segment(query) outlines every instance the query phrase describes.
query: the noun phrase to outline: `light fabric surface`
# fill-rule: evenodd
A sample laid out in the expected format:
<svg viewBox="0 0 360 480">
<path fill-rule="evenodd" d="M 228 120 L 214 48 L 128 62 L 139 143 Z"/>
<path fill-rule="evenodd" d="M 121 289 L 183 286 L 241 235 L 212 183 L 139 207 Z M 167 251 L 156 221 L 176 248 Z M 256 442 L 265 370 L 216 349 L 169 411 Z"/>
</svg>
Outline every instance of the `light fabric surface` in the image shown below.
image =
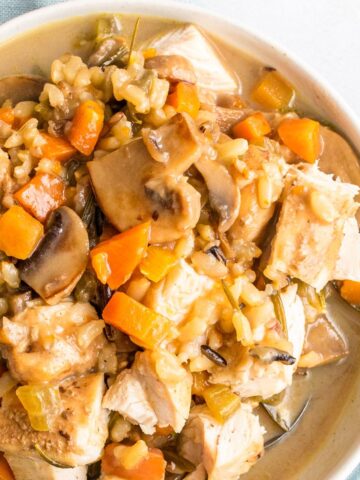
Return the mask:
<svg viewBox="0 0 360 480">
<path fill-rule="evenodd" d="M 227 0 L 223 1 L 215 0 L 177 0 L 183 3 L 196 4 L 236 20 L 267 37 L 280 43 L 306 61 L 331 83 L 360 117 L 360 90 L 358 86 L 360 82 L 360 37 L 359 33 L 360 17 L 360 0 L 304 0 L 300 1 L 278 0 Z M 43 6 L 59 3 L 59 0 L 0 0 L 0 24 L 16 16 Z M 360 480 L 360 465 L 358 469 L 346 480 Z"/>
</svg>

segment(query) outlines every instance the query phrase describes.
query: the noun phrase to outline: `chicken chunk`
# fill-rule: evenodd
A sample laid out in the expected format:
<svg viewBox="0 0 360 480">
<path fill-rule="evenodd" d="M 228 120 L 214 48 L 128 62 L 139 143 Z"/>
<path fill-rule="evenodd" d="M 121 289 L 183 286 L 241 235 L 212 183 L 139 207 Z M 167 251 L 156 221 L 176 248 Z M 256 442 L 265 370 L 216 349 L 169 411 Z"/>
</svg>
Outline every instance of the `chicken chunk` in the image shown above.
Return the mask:
<svg viewBox="0 0 360 480">
<path fill-rule="evenodd" d="M 152 285 L 146 296 L 144 303 L 150 308 L 168 318 L 177 324 L 184 320 L 195 300 L 202 296 L 214 286 L 214 281 L 204 275 L 199 274 L 188 264 L 182 259 L 178 265 L 174 267 L 162 281 L 156 284 Z"/>
<path fill-rule="evenodd" d="M 65 469 L 56 467 L 51 465 L 37 456 L 32 456 L 24 457 L 23 455 L 11 454 L 7 454 L 5 457 L 9 464 L 14 474 L 16 480 L 87 480 L 87 467 L 83 466 Z"/>
<path fill-rule="evenodd" d="M 146 44 L 145 48 L 152 47 L 156 49 L 158 55 L 178 55 L 187 59 L 191 64 L 194 70 L 197 81 L 197 86 L 201 89 L 213 91 L 218 93 L 225 92 L 234 92 L 238 93 L 241 89 L 240 82 L 236 74 L 225 61 L 221 54 L 212 43 L 198 27 L 191 24 L 177 27 L 159 35 Z"/>
<path fill-rule="evenodd" d="M 106 342 L 102 332 L 104 325 L 103 321 L 98 319 L 96 312 L 90 304 L 65 302 L 52 306 L 30 306 L 10 320 L 5 317 L 1 322 L 0 335 L 0 346 L 3 357 L 7 359 L 11 375 L 22 383 L 39 383 L 60 380 L 70 375 L 88 372 L 96 365 L 98 354 Z"/>
<path fill-rule="evenodd" d="M 103 374 L 93 374 L 86 376 L 66 380 L 59 385 L 61 405 L 61 412 L 53 418 L 52 425 L 50 431 L 44 432 L 36 431 L 31 428 L 27 413 L 13 391 L 4 396 L 0 410 L 0 450 L 9 455 L 19 455 L 19 461 L 13 456 L 14 466 L 25 471 L 29 468 L 29 463 L 20 464 L 21 458 L 39 458 L 34 449 L 34 445 L 38 445 L 41 450 L 50 458 L 56 462 L 73 467 L 85 465 L 95 462 L 100 458 L 108 433 L 107 425 L 108 421 L 108 413 L 102 406 L 102 400 L 105 388 Z M 32 479 L 36 478 L 37 466 L 35 461 Z"/>
<path fill-rule="evenodd" d="M 134 369 L 126 369 L 119 374 L 115 382 L 106 393 L 103 402 L 104 407 L 113 411 L 117 411 L 126 417 L 131 423 L 140 425 L 145 434 L 152 434 L 154 431 L 154 427 L 157 423 L 157 417 L 146 395 L 145 390 Z"/>
<path fill-rule="evenodd" d="M 279 219 L 268 265 L 264 272 L 267 277 L 283 285 L 285 276 L 290 276 L 300 279 L 320 291 L 330 280 L 337 280 L 348 278 L 360 281 L 360 269 L 353 270 L 351 263 L 353 258 L 359 259 L 360 245 L 360 237 L 349 224 L 349 220 L 353 222 L 358 206 L 354 199 L 358 192 L 357 186 L 335 181 L 332 177 L 319 171 L 316 166 L 307 165 L 292 170 L 289 181 Z M 344 240 L 348 241 L 349 235 L 354 249 L 346 252 L 341 247 Z"/>
<path fill-rule="evenodd" d="M 181 431 L 189 414 L 191 399 L 191 391 L 192 379 L 190 374 L 179 362 L 175 356 L 165 350 L 153 351 L 148 351 L 137 353 L 134 364 L 131 369 L 126 370 L 119 375 L 104 397 L 103 406 L 108 409 L 117 411 L 131 422 L 139 425 L 145 433 L 150 434 L 155 431 L 155 425 L 162 427 L 170 426 L 177 432 Z"/>
<path fill-rule="evenodd" d="M 239 344 L 234 345 L 231 350 L 227 368 L 214 367 L 210 382 L 225 384 L 231 386 L 232 390 L 237 393 L 242 397 L 251 397 L 258 396 L 264 399 L 269 398 L 285 389 L 288 386 L 292 384 L 292 378 L 301 355 L 304 342 L 305 332 L 305 316 L 302 302 L 297 294 L 297 285 L 292 285 L 281 293 L 281 298 L 285 312 L 288 334 L 288 339 L 291 343 L 293 347 L 291 354 L 295 359 L 294 365 L 287 365 L 277 361 L 266 363 L 260 359 L 251 357 Z"/>
<path fill-rule="evenodd" d="M 344 221 L 343 238 L 337 259 L 334 271 L 334 277 L 338 280 L 350 280 L 359 281 L 360 275 L 360 239 L 359 228 L 356 218 L 350 218 Z"/>
<path fill-rule="evenodd" d="M 219 423 L 211 414 L 206 406 L 200 405 L 193 408 L 186 425 L 179 438 L 179 453 L 184 457 L 196 465 L 203 464 L 210 480 L 237 480 L 241 474 L 246 473 L 263 453 L 263 430 L 256 415 L 254 415 L 248 407 L 243 405 L 223 423 Z"/>
</svg>

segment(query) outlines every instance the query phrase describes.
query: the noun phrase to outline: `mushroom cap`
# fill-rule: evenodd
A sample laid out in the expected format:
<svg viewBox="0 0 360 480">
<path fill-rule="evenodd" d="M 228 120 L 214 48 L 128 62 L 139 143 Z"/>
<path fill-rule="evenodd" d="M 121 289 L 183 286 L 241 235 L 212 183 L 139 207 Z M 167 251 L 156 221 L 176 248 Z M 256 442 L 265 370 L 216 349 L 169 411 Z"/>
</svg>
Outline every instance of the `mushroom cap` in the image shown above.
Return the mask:
<svg viewBox="0 0 360 480">
<path fill-rule="evenodd" d="M 173 241 L 195 226 L 199 218 L 201 209 L 200 194 L 189 184 L 183 174 L 201 155 L 201 145 L 191 118 L 185 114 L 178 114 L 167 124 L 156 130 L 150 130 L 156 135 L 159 155 L 163 161 L 154 160 L 142 138 L 135 139 L 112 153 L 88 163 L 88 168 L 99 205 L 108 219 L 118 230 L 122 231 L 153 218 L 150 243 Z M 150 148 L 152 155 L 156 155 Z"/>
<path fill-rule="evenodd" d="M 145 68 L 155 70 L 158 74 L 159 78 L 164 78 L 172 82 L 176 82 L 183 81 L 189 83 L 196 83 L 196 76 L 192 65 L 188 59 L 180 55 L 158 55 L 153 57 L 152 57 L 145 60 Z"/>
<path fill-rule="evenodd" d="M 202 158 L 196 163 L 196 167 L 203 177 L 209 191 L 209 196 L 210 204 L 217 213 L 219 217 L 219 232 L 226 232 L 234 223 L 239 215 L 240 205 L 240 191 L 229 171 L 223 164 L 216 160 L 210 160 L 206 158 Z"/>
<path fill-rule="evenodd" d="M 50 225 L 44 237 L 31 257 L 19 264 L 20 275 L 21 279 L 37 292 L 47 303 L 52 304 L 58 303 L 61 299 L 69 295 L 75 287 L 78 281 L 85 270 L 88 261 L 89 247 L 88 235 L 85 227 L 79 216 L 70 208 L 63 206 L 55 211 L 52 216 Z"/>
<path fill-rule="evenodd" d="M 40 76 L 34 75 L 13 75 L 0 78 L 0 103 L 2 103 L 9 98 L 15 104 L 21 101 L 32 100 L 37 101 L 45 83 L 46 83 L 46 79 Z"/>
</svg>

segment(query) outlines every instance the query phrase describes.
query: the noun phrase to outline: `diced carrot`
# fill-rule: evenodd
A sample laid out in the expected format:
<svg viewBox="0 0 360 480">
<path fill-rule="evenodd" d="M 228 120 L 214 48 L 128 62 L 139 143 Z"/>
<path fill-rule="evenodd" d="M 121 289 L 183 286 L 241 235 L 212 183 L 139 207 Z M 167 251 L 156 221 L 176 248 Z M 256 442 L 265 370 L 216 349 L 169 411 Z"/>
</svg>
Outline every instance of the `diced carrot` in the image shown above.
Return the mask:
<svg viewBox="0 0 360 480">
<path fill-rule="evenodd" d="M 15 478 L 11 470 L 9 465 L 4 457 L 2 453 L 0 453 L 0 480 L 15 480 Z"/>
<path fill-rule="evenodd" d="M 163 427 L 161 427 L 157 425 L 155 428 L 156 429 L 156 433 L 157 435 L 166 436 L 172 435 L 175 433 L 173 427 L 170 426 L 170 425 Z"/>
<path fill-rule="evenodd" d="M 55 137 L 45 132 L 41 132 L 41 136 L 45 143 L 40 147 L 42 155 L 41 156 L 52 160 L 56 160 L 60 162 L 66 162 L 74 156 L 77 152 L 76 148 L 75 148 L 63 137 Z"/>
<path fill-rule="evenodd" d="M 107 280 L 109 287 L 114 290 L 126 282 L 130 277 L 135 269 L 139 264 L 145 253 L 148 243 L 151 225 L 150 222 L 146 222 L 102 242 L 91 250 L 90 255 L 93 267 L 100 281 L 103 279 L 103 266 L 97 254 L 103 253 L 107 253 L 107 263 L 110 270 Z"/>
<path fill-rule="evenodd" d="M 340 291 L 341 295 L 345 300 L 351 304 L 358 305 L 360 305 L 360 282 L 358 282 L 350 280 L 345 280 L 342 284 Z"/>
<path fill-rule="evenodd" d="M 116 292 L 112 297 L 106 306 L 103 312 L 103 319 L 109 324 L 131 336 L 133 341 L 140 343 L 140 345 L 150 349 L 156 348 L 165 339 L 169 332 L 171 323 L 168 319 L 148 308 L 122 292 Z"/>
<path fill-rule="evenodd" d="M 144 59 L 152 58 L 156 56 L 157 55 L 157 51 L 156 49 L 151 47 L 147 49 L 142 52 Z"/>
<path fill-rule="evenodd" d="M 100 252 L 92 256 L 92 265 L 97 275 L 98 280 L 103 284 L 105 285 L 107 282 L 111 274 L 111 271 L 110 266 L 108 260 L 108 254 L 105 252 Z"/>
<path fill-rule="evenodd" d="M 320 150 L 320 126 L 319 122 L 306 118 L 301 119 L 286 119 L 281 122 L 278 128 L 278 133 L 282 141 L 287 147 L 306 161 L 313 164 L 319 156 Z"/>
<path fill-rule="evenodd" d="M 76 109 L 69 135 L 69 140 L 72 146 L 85 155 L 90 155 L 93 151 L 103 128 L 104 120 L 104 110 L 99 103 L 91 100 L 87 100 Z"/>
<path fill-rule="evenodd" d="M 233 133 L 236 138 L 244 138 L 251 141 L 259 139 L 271 132 L 271 127 L 269 123 L 266 119 L 263 113 L 260 112 L 253 114 L 236 124 L 233 128 Z"/>
<path fill-rule="evenodd" d="M 21 259 L 25 259 L 29 257 L 36 247 L 44 233 L 44 229 L 42 224 L 25 211 L 22 207 L 14 205 L 0 217 L 0 250 L 4 251 L 6 255 Z"/>
<path fill-rule="evenodd" d="M 150 246 L 147 250 L 146 256 L 143 259 L 140 264 L 140 270 L 143 275 L 153 282 L 157 282 L 164 278 L 169 271 L 176 263 L 178 259 L 174 253 L 170 250 L 159 247 L 154 246 Z"/>
<path fill-rule="evenodd" d="M 127 480 L 163 480 L 165 477 L 165 472 L 166 462 L 161 451 L 157 449 L 150 448 L 147 455 L 142 459 L 139 462 L 134 468 L 126 469 L 121 462 L 121 458 L 117 458 L 116 453 L 116 448 L 120 446 L 117 444 L 109 444 L 105 449 L 105 453 L 102 460 L 102 472 L 108 475 L 114 475 Z M 123 447 L 127 449 L 132 447 Z"/>
<path fill-rule="evenodd" d="M 22 206 L 26 211 L 30 213 L 41 222 L 45 221 L 50 213 L 65 202 L 65 184 L 61 178 L 48 173 L 38 173 L 25 185 L 15 193 L 14 197 Z"/>
<path fill-rule="evenodd" d="M 265 74 L 252 92 L 252 98 L 258 103 L 270 109 L 280 109 L 288 107 L 295 94 L 293 87 L 286 82 L 277 71 L 270 71 Z"/>
<path fill-rule="evenodd" d="M 200 101 L 198 95 L 196 86 L 185 82 L 179 82 L 176 86 L 174 92 L 169 95 L 167 99 L 167 104 L 173 106 L 177 112 L 186 112 L 192 116 L 192 117 L 196 117 L 199 111 L 200 107 Z"/>
<path fill-rule="evenodd" d="M 13 108 L 9 107 L 4 107 L 0 108 L 0 120 L 12 126 L 14 122 L 15 117 Z"/>
</svg>

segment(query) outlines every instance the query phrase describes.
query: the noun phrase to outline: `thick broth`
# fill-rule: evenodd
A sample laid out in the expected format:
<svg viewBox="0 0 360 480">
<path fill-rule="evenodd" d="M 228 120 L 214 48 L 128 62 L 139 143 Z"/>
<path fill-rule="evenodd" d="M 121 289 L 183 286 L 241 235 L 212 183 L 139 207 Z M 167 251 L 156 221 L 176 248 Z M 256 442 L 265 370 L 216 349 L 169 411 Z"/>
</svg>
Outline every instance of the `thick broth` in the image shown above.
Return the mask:
<svg viewBox="0 0 360 480">
<path fill-rule="evenodd" d="M 259 480 L 274 479 L 278 480 L 309 479 L 308 467 L 314 457 L 318 455 L 327 442 L 332 442 L 332 434 L 336 429 L 342 414 L 346 408 L 347 400 L 359 383 L 360 352 L 358 347 L 360 339 L 360 314 L 340 300 L 337 294 L 333 293 L 328 301 L 330 313 L 343 332 L 349 343 L 350 355 L 339 364 L 326 366 L 312 370 L 311 378 L 312 400 L 303 419 L 294 432 L 287 437 L 285 441 L 269 449 L 262 460 L 243 478 L 249 480 Z M 0 76 L 17 73 L 39 73 L 48 74 L 51 61 L 67 51 L 86 57 L 88 47 L 81 40 L 93 32 L 97 15 L 76 18 L 46 26 L 16 38 L 0 46 Z M 243 94 L 245 99 L 259 75 L 262 65 L 245 53 L 216 39 L 219 48 L 236 69 L 243 85 Z M 155 18 L 147 17 L 142 20 L 137 39 L 138 43 L 156 33 L 170 28 L 176 22 Z M 125 33 L 131 34 L 136 17 L 126 16 L 123 22 Z M 296 105 L 297 108 L 308 112 L 307 102 L 299 93 Z M 334 464 L 341 460 L 344 453 L 339 445 L 338 458 L 334 458 Z M 311 480 L 316 480 L 316 476 L 311 476 Z"/>
</svg>

